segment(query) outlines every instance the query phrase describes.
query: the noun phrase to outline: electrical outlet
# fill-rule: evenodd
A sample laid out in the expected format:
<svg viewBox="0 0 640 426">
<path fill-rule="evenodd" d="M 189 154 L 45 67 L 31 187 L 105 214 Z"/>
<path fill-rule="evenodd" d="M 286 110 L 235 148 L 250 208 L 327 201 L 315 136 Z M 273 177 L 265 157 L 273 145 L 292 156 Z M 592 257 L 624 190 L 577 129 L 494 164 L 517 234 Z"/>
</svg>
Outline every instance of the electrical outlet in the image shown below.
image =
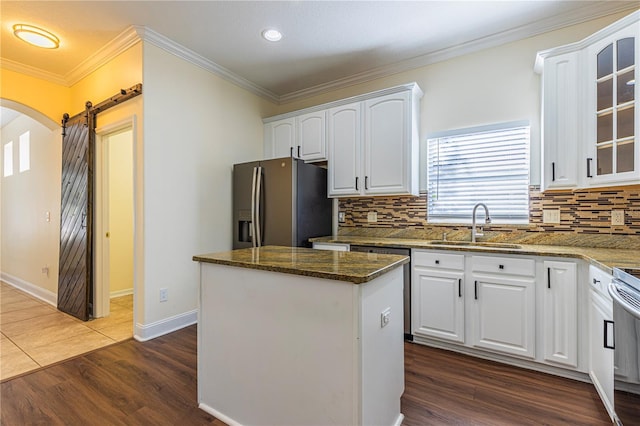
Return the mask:
<svg viewBox="0 0 640 426">
<path fill-rule="evenodd" d="M 166 288 L 161 288 L 160 291 L 159 296 L 160 302 L 164 302 L 168 301 L 168 289 Z"/>
<path fill-rule="evenodd" d="M 623 210 L 612 210 L 611 213 L 611 225 L 614 226 L 621 226 L 625 224 L 625 211 Z"/>
<path fill-rule="evenodd" d="M 41 272 L 47 276 L 48 278 L 49 276 L 49 269 L 48 265 L 45 265 L 45 266 L 41 268 Z"/>
<path fill-rule="evenodd" d="M 51 216 L 50 211 L 46 211 L 45 214 L 45 220 L 46 222 L 50 222 L 51 220 Z"/>
<path fill-rule="evenodd" d="M 338 214 L 338 220 L 340 223 L 344 223 L 345 221 L 345 212 L 341 211 Z"/>
<path fill-rule="evenodd" d="M 559 224 L 560 222 L 560 210 L 558 209 L 547 209 L 543 210 L 543 223 L 548 224 Z"/>
<path fill-rule="evenodd" d="M 390 308 L 387 308 L 381 312 L 381 325 L 380 323 L 381 328 L 383 328 L 389 324 L 390 319 L 390 315 L 391 311 Z"/>
<path fill-rule="evenodd" d="M 369 211 L 367 217 L 367 221 L 371 223 L 373 222 L 377 222 L 377 212 L 375 211 Z"/>
</svg>

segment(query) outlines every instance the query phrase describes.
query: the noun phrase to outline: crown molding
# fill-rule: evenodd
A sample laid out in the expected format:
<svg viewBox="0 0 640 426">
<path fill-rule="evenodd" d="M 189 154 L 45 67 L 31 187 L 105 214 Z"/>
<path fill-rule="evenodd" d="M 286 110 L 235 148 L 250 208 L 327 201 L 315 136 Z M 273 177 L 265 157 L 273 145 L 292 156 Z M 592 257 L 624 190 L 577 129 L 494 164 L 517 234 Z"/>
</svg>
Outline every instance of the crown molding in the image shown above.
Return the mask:
<svg viewBox="0 0 640 426">
<path fill-rule="evenodd" d="M 456 57 L 531 37 L 570 26 L 579 24 L 610 15 L 623 12 L 639 10 L 638 2 L 621 2 L 613 7 L 605 3 L 595 3 L 581 8 L 579 12 L 556 16 L 477 39 L 447 48 L 435 51 L 403 61 L 372 69 L 343 78 L 279 96 L 279 104 L 288 103 L 332 91 L 386 77 L 403 72 L 451 59 Z"/>
<path fill-rule="evenodd" d="M 12 71 L 22 74 L 40 79 L 64 86 L 68 86 L 67 81 L 61 75 L 42 70 L 42 69 L 34 67 L 14 61 L 4 58 L 0 58 L 0 67 Z"/>
<path fill-rule="evenodd" d="M 193 51 L 154 31 L 147 27 L 135 27 L 141 39 L 154 45 L 184 60 L 202 68 L 232 83 L 272 102 L 279 103 L 279 97 L 272 92 L 240 76 Z"/>
<path fill-rule="evenodd" d="M 72 86 L 96 70 L 127 50 L 140 41 L 140 39 L 135 28 L 132 26 L 126 29 L 100 49 L 83 61 L 64 76 L 68 86 Z"/>
</svg>

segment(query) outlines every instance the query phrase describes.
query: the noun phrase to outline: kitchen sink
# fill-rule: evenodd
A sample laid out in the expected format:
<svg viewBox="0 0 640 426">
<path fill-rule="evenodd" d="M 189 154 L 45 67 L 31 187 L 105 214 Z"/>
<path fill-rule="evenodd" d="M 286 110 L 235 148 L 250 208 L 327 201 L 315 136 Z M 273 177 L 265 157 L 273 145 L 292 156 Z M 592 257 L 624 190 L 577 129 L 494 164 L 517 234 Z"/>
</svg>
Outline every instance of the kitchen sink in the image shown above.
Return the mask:
<svg viewBox="0 0 640 426">
<path fill-rule="evenodd" d="M 523 247 L 517 244 L 503 243 L 482 242 L 460 241 L 431 241 L 430 243 L 431 245 L 454 246 L 467 246 L 472 247 L 476 246 L 483 247 L 499 248 L 512 249 L 520 249 Z"/>
</svg>

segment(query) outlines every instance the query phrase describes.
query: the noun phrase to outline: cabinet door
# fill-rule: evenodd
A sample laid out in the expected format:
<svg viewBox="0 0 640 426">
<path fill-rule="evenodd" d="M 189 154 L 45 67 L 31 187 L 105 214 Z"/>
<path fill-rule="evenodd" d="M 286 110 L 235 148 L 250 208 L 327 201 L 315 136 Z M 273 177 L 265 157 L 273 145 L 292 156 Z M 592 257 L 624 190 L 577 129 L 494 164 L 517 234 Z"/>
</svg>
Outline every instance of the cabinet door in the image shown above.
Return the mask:
<svg viewBox="0 0 640 426">
<path fill-rule="evenodd" d="M 366 194 L 405 194 L 410 191 L 411 141 L 412 134 L 411 123 L 411 93 L 406 92 L 380 97 L 365 102 L 365 116 L 364 155 L 365 159 L 364 170 L 364 190 Z"/>
<path fill-rule="evenodd" d="M 600 295 L 594 290 L 590 288 L 589 313 L 589 375 L 602 401 L 611 416 L 614 411 L 613 401 L 614 395 L 614 350 L 610 349 L 604 347 L 605 337 L 605 330 L 612 330 L 608 328 L 605 321 L 612 321 L 612 301 Z"/>
<path fill-rule="evenodd" d="M 265 159 L 274 158 L 288 157 L 293 155 L 292 149 L 296 146 L 295 138 L 296 136 L 295 128 L 295 118 L 290 118 L 264 124 L 265 154 Z"/>
<path fill-rule="evenodd" d="M 473 315 L 471 320 L 474 328 L 472 343 L 475 346 L 509 354 L 530 358 L 535 358 L 535 304 L 534 279 L 515 279 L 495 276 L 473 275 L 473 286 L 469 286 L 473 298 L 472 309 Z"/>
<path fill-rule="evenodd" d="M 412 283 L 413 290 L 412 295 L 413 299 L 412 314 L 412 334 L 433 337 L 460 343 L 464 343 L 464 291 L 463 272 L 436 271 L 428 269 L 415 267 L 413 272 Z"/>
<path fill-rule="evenodd" d="M 296 148 L 297 152 L 293 154 L 306 161 L 322 161 L 326 160 L 326 111 L 320 111 L 302 115 L 297 118 L 297 127 L 298 135 L 297 140 L 298 144 Z"/>
<path fill-rule="evenodd" d="M 638 138 L 638 128 L 640 124 L 639 92 L 640 69 L 638 62 L 640 55 L 640 26 L 637 22 L 592 45 L 586 50 L 587 72 L 587 102 L 586 111 L 587 123 L 586 128 L 588 132 L 585 139 L 587 144 L 584 179 L 587 186 L 600 186 L 630 183 L 637 183 L 640 178 L 640 150 Z"/>
<path fill-rule="evenodd" d="M 578 51 L 567 54 L 549 58 L 544 62 L 543 87 L 543 144 L 542 185 L 543 191 L 547 189 L 572 188 L 577 185 L 577 158 L 580 129 L 578 118 L 579 103 L 578 94 Z"/>
<path fill-rule="evenodd" d="M 361 166 L 362 131 L 361 126 L 362 120 L 361 103 L 354 103 L 334 108 L 328 111 L 328 191 L 329 197 L 334 197 L 354 195 L 359 195 L 363 187 L 363 183 L 360 176 Z"/>
<path fill-rule="evenodd" d="M 578 360 L 578 353 L 577 294 L 577 264 L 569 262 L 544 261 L 544 269 L 546 274 L 544 286 L 543 309 L 544 359 L 550 361 L 577 368 Z"/>
</svg>

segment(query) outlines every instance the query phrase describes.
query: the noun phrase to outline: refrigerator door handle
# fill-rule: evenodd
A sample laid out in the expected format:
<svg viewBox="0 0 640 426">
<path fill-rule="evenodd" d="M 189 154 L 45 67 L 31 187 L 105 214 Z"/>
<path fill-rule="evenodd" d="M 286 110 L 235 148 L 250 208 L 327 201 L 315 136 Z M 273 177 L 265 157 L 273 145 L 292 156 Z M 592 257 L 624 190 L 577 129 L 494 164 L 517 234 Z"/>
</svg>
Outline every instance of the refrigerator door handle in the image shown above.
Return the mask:
<svg viewBox="0 0 640 426">
<path fill-rule="evenodd" d="M 254 167 L 252 177 L 251 200 L 251 217 L 250 230 L 249 230 L 251 238 L 252 243 L 252 247 L 256 247 L 256 241 L 255 237 L 256 235 L 255 231 L 256 215 L 255 201 L 256 201 L 255 197 L 256 191 L 256 179 L 257 167 Z"/>
<path fill-rule="evenodd" d="M 254 227 L 256 232 L 255 233 L 256 247 L 262 246 L 261 229 L 261 223 L 262 219 L 261 215 L 260 204 L 262 185 L 262 166 L 257 167 L 255 202 L 255 211 L 256 219 Z"/>
</svg>

